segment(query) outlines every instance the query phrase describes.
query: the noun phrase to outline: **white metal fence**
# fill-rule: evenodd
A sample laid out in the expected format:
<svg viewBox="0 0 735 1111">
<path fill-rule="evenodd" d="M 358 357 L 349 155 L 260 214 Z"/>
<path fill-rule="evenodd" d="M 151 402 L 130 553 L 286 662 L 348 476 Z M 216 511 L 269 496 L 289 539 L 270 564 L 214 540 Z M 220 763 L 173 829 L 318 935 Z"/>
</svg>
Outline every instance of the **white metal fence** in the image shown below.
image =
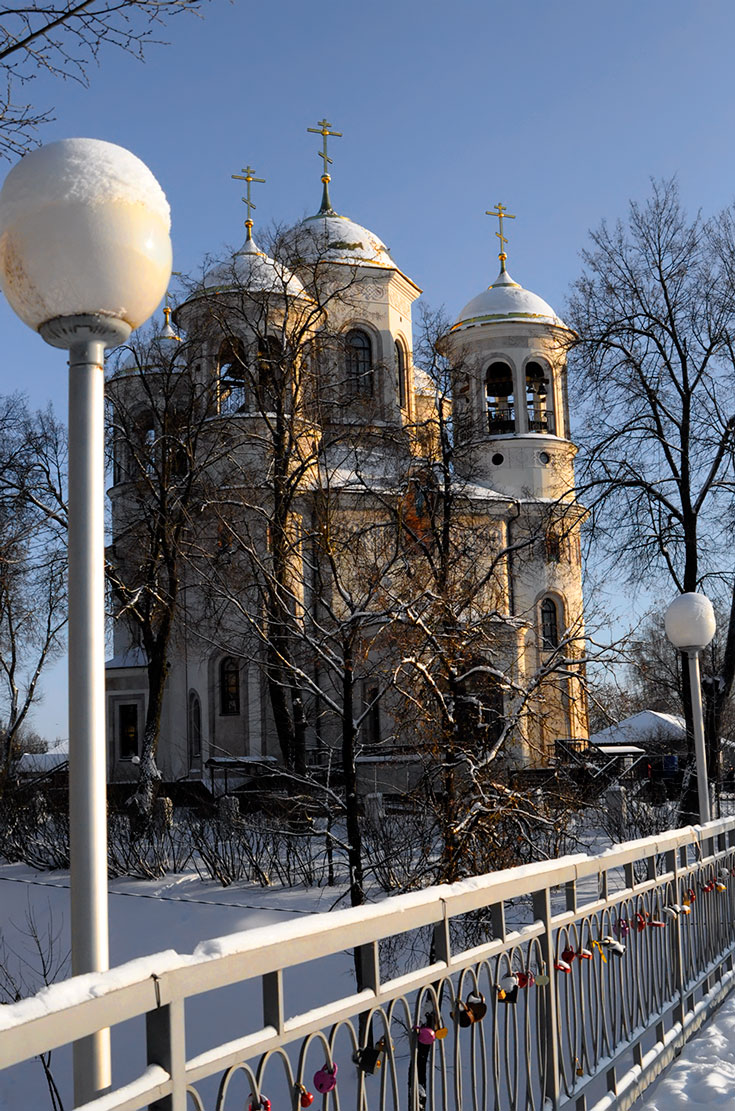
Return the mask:
<svg viewBox="0 0 735 1111">
<path fill-rule="evenodd" d="M 160 1111 L 258 1109 L 301 1108 L 320 1100 L 325 1111 L 343 1107 L 454 1111 L 628 1108 L 733 987 L 735 942 L 735 817 L 622 845 L 596 857 L 577 855 L 395 897 L 359 909 L 335 911 L 202 943 L 190 956 L 166 951 L 100 974 L 73 978 L 20 1003 L 0 1008 L 0 1067 L 5 1068 L 100 1029 L 137 1019 L 142 1063 L 135 1078 L 86 1106 L 86 1111 L 127 1111 L 150 1106 Z M 187 1026 L 193 1006 L 204 1000 L 236 1015 L 230 1041 L 187 1056 Z M 355 952 L 364 989 L 345 995 L 329 961 L 346 950 Z M 313 1081 L 318 1074 L 327 1088 L 336 1063 L 335 1087 L 321 1095 Z M 319 1006 L 307 1006 L 315 978 L 319 985 Z M 486 1015 L 474 1001 L 484 996 Z"/>
</svg>

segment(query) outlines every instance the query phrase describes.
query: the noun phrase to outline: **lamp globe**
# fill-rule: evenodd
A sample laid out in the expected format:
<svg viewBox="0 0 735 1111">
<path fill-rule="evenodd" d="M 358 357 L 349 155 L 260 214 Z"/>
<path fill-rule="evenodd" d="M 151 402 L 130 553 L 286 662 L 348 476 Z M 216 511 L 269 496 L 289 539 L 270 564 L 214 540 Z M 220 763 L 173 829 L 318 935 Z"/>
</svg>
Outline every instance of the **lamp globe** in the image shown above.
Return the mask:
<svg viewBox="0 0 735 1111">
<path fill-rule="evenodd" d="M 77 138 L 50 143 L 26 155 L 9 173 L 0 192 L 0 285 L 17 316 L 55 346 L 70 346 L 66 328 L 55 328 L 52 322 L 97 318 L 103 335 L 105 320 L 109 326 L 109 347 L 123 341 L 131 331 L 148 319 L 163 296 L 170 277 L 172 261 L 169 205 L 159 183 L 141 160 L 123 147 L 97 139 Z"/>
<path fill-rule="evenodd" d="M 673 645 L 681 651 L 698 652 L 706 648 L 715 635 L 716 625 L 714 610 L 710 599 L 701 593 L 689 592 L 680 595 L 669 606 L 664 617 L 666 634 Z"/>
</svg>

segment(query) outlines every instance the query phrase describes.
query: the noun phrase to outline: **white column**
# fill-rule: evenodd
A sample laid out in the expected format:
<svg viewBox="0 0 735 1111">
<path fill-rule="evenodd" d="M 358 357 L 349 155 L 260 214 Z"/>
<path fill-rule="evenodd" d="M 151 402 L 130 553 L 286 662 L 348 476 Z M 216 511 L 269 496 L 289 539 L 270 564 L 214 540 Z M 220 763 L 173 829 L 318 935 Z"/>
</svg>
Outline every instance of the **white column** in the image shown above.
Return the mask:
<svg viewBox="0 0 735 1111">
<path fill-rule="evenodd" d="M 69 361 L 69 584 L 69 755 L 72 975 L 101 971 L 109 968 L 107 882 L 104 568 L 104 343 L 91 340 L 71 346 Z M 86 1103 L 107 1088 L 111 1083 L 109 1030 L 102 1030 L 74 1044 L 74 1083 L 76 1104 Z"/>
<path fill-rule="evenodd" d="M 691 693 L 697 776 L 698 796 L 700 825 L 711 821 L 707 761 L 704 733 L 702 700 L 701 695 L 701 684 L 698 651 L 688 652 L 690 685 Z"/>
</svg>

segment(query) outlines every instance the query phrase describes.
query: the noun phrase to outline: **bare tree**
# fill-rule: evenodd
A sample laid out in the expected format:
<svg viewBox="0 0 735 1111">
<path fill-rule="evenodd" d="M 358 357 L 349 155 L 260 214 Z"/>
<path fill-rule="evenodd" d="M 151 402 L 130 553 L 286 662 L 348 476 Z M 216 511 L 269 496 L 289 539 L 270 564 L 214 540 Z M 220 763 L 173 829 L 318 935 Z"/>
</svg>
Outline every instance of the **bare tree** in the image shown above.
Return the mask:
<svg viewBox="0 0 735 1111">
<path fill-rule="evenodd" d="M 365 458 L 382 459 L 380 481 L 390 485 L 395 433 L 374 430 L 378 399 L 345 371 L 347 351 L 339 323 L 359 299 L 364 277 L 356 266 L 329 267 L 317 243 L 307 263 L 298 245 L 277 234 L 271 248 L 278 261 L 254 262 L 249 245 L 216 274 L 217 283 L 191 296 L 197 308 L 181 312 L 209 336 L 218 354 L 219 412 L 223 440 L 229 444 L 225 479 L 216 504 L 216 546 L 207 541 L 200 560 L 202 598 L 210 619 L 205 623 L 212 645 L 261 669 L 284 767 L 290 776 L 292 801 L 298 794 L 333 817 L 344 816 L 351 902 L 358 906 L 365 898 L 356 762 L 365 725 L 375 718 L 391 668 L 376 662 L 376 643 L 393 618 L 383 583 L 398 561 L 393 514 L 382 513 L 380 497 L 369 497 L 370 483 L 363 472 Z M 331 779 L 307 764 L 307 736 L 323 756 L 339 770 Z M 295 286 L 292 268 L 298 268 L 300 286 Z"/>
<path fill-rule="evenodd" d="M 50 411 L 30 416 L 21 398 L 5 398 L 0 405 L 0 647 L 0 717 L 2 724 L 0 751 L 0 795 L 7 784 L 19 740 L 37 696 L 39 683 L 44 666 L 60 652 L 66 617 L 65 563 L 66 559 L 62 479 L 65 472 L 65 436 Z"/>
<path fill-rule="evenodd" d="M 581 496 L 588 503 L 597 547 L 619 565 L 622 555 L 632 580 L 654 585 L 659 592 L 667 579 L 676 591 L 704 590 L 714 596 L 728 616 L 728 630 L 716 673 L 706 686 L 709 747 L 715 746 L 735 674 L 735 568 L 732 557 L 733 430 L 732 379 L 735 366 L 735 215 L 729 209 L 713 219 L 689 218 L 681 205 L 675 180 L 654 183 L 650 197 L 642 203 L 631 202 L 627 221 L 602 225 L 591 234 L 592 247 L 583 254 L 585 268 L 574 288 L 567 320 L 578 335 L 571 354 L 576 394 L 586 403 L 581 434 L 583 453 Z M 691 706 L 685 673 L 684 709 L 691 738 Z"/>
<path fill-rule="evenodd" d="M 108 550 L 107 573 L 113 604 L 113 620 L 125 625 L 129 640 L 143 650 L 148 680 L 148 695 L 137 791 L 130 801 L 140 829 L 148 826 L 160 777 L 156 759 L 171 643 L 188 558 L 201 528 L 201 515 L 214 480 L 215 459 L 221 448 L 208 432 L 214 398 L 211 383 L 197 375 L 198 342 L 184 343 L 166 335 L 159 335 L 123 350 L 117 354 L 117 370 L 108 383 L 108 429 L 113 471 L 112 516 L 112 543 Z"/>
<path fill-rule="evenodd" d="M 536 761 L 546 755 L 541 749 L 543 735 L 559 736 L 559 723 L 568 702 L 583 700 L 583 636 L 580 613 L 546 648 L 537 667 L 524 666 L 526 632 L 536 623 L 533 615 L 513 612 L 508 582 L 510 574 L 522 575 L 524 562 L 532 563 L 552 531 L 562 560 L 579 525 L 580 511 L 574 500 L 552 505 L 517 502 L 496 510 L 482 499 L 482 489 L 474 485 L 453 403 L 452 380 L 460 369 L 461 351 L 446 352 L 442 339 L 449 327 L 441 313 L 424 313 L 418 354 L 426 374 L 425 409 L 414 435 L 422 445 L 422 460 L 414 468 L 400 512 L 406 558 L 410 561 L 411 575 L 401 617 L 407 634 L 397 669 L 397 681 L 406 705 L 402 718 L 423 752 L 426 771 L 422 789 L 435 814 L 442 847 L 437 877 L 450 883 L 466 873 L 512 864 L 547 841 L 553 853 L 560 817 L 510 785 L 514 748 L 524 743 Z"/>
<path fill-rule="evenodd" d="M 37 128 L 52 119 L 52 109 L 34 107 L 26 98 L 28 86 L 36 78 L 43 74 L 88 86 L 90 66 L 98 64 L 101 50 L 107 47 L 116 47 L 143 60 L 146 47 L 161 41 L 158 37 L 169 18 L 184 11 L 199 12 L 206 0 L 64 0 L 56 5 L 39 0 L 30 0 L 25 4 L 0 7 L 0 60 L 3 64 L 0 91 L 0 154 L 7 158 L 20 156 L 34 145 Z"/>
<path fill-rule="evenodd" d="M 8 930 L 0 931 L 0 1003 L 11 1004 L 35 994 L 43 987 L 62 979 L 68 974 L 70 951 L 64 948 L 62 941 L 63 924 L 56 925 L 50 908 L 42 926 L 28 901 L 24 927 L 11 923 L 18 937 L 14 937 L 12 945 L 8 938 Z M 51 1065 L 52 1051 L 47 1051 L 38 1055 L 47 1087 L 52 1111 L 63 1111 L 62 1097 L 54 1077 Z"/>
</svg>

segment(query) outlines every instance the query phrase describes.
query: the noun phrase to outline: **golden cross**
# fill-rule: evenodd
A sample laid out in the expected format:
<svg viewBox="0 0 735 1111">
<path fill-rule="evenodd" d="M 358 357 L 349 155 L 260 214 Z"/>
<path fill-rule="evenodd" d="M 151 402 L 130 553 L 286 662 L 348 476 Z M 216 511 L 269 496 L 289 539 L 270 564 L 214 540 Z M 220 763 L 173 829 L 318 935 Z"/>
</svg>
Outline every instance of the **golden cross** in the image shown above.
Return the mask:
<svg viewBox="0 0 735 1111">
<path fill-rule="evenodd" d="M 498 202 L 495 209 L 490 211 L 486 211 L 485 215 L 496 216 L 499 220 L 499 231 L 494 234 L 499 238 L 501 250 L 499 255 L 499 259 L 501 263 L 501 273 L 505 271 L 505 264 L 507 257 L 504 246 L 508 241 L 503 234 L 503 222 L 504 218 L 514 219 L 517 217 L 507 212 L 505 207 L 502 203 Z"/>
<path fill-rule="evenodd" d="M 307 128 L 307 132 L 319 134 L 323 135 L 323 151 L 317 152 L 319 157 L 323 159 L 323 170 L 322 183 L 327 184 L 331 179 L 327 167 L 332 163 L 332 159 L 328 156 L 327 149 L 327 136 L 342 137 L 342 133 L 331 130 L 332 125 L 325 118 L 319 122 L 317 128 Z"/>
<path fill-rule="evenodd" d="M 241 174 L 235 175 L 231 175 L 232 179 L 243 180 L 247 183 L 247 196 L 242 198 L 243 202 L 247 207 L 248 212 L 248 216 L 245 222 L 245 226 L 247 230 L 247 241 L 251 241 L 252 237 L 252 233 L 253 221 L 251 217 L 251 211 L 255 210 L 256 206 L 251 199 L 251 182 L 265 183 L 265 179 L 260 179 L 254 176 L 254 170 L 249 166 L 243 169 Z"/>
</svg>

